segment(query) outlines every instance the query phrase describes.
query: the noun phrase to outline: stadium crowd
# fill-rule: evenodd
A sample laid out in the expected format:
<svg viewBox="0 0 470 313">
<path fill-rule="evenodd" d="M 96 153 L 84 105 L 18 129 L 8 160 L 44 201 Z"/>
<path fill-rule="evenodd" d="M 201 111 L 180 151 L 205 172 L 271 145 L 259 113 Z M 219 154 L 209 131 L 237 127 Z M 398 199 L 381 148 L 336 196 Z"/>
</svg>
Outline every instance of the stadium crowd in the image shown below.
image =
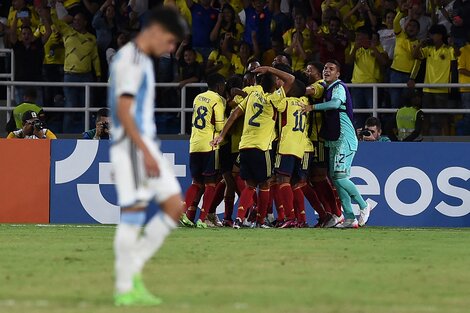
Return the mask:
<svg viewBox="0 0 470 313">
<path fill-rule="evenodd" d="M 133 37 L 144 21 L 149 8 L 162 3 L 177 8 L 191 27 L 191 36 L 182 41 L 177 51 L 154 60 L 157 82 L 179 82 L 180 87 L 192 82 L 205 82 L 207 75 L 217 72 L 227 79 L 233 75 L 244 75 L 251 62 L 256 60 L 262 65 L 271 65 L 279 61 L 287 63 L 296 72 L 309 72 L 308 65 L 314 62 L 324 62 L 332 58 L 340 62 L 343 81 L 358 84 L 389 82 L 394 83 L 407 83 L 411 91 L 418 82 L 431 83 L 470 82 L 470 0 L 358 0 L 251 0 L 169 0 L 161 1 L 139 0 L 7 0 L 0 3 L 0 47 L 12 48 L 15 52 L 15 81 L 79 82 L 108 81 L 108 65 L 117 50 Z M 470 88 L 425 88 L 416 93 L 397 88 L 379 89 L 379 107 L 390 108 L 408 107 L 407 114 L 416 116 L 420 105 L 424 108 L 470 108 Z M 462 135 L 470 133 L 470 114 L 462 115 L 441 114 L 428 116 L 422 130 L 424 135 Z M 84 105 L 84 90 L 77 88 L 37 87 L 35 104 L 47 106 L 80 107 Z M 83 133 L 83 113 L 48 114 L 49 127 L 57 133 Z M 158 88 L 158 107 L 179 107 L 181 88 Z M 179 113 L 165 113 L 156 115 L 160 133 L 179 133 Z M 372 108 L 372 88 L 350 88 L 355 108 Z M 103 90 L 96 89 L 91 103 L 98 108 L 104 106 L 106 95 Z M 186 106 L 191 109 L 195 95 L 202 90 L 192 87 L 186 91 Z M 380 117 L 386 133 L 393 137 L 392 131 L 395 118 Z M 356 114 L 355 128 L 363 128 L 368 114 Z M 17 104 L 22 103 L 27 88 L 17 87 L 15 96 Z M 187 131 L 191 129 L 191 115 L 187 113 Z"/>
</svg>

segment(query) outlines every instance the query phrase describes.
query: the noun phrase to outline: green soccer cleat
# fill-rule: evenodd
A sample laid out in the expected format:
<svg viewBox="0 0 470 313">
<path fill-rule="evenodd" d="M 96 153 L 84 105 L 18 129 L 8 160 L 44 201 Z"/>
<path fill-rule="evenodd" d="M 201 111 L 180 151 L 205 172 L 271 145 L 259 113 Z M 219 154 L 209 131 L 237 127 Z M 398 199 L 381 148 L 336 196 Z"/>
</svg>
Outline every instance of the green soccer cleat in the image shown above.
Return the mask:
<svg viewBox="0 0 470 313">
<path fill-rule="evenodd" d="M 114 302 L 115 306 L 157 306 L 161 304 L 162 300 L 152 295 L 148 295 L 134 288 L 134 289 L 128 292 L 121 294 L 116 294 L 114 297 Z"/>
<path fill-rule="evenodd" d="M 187 216 L 184 212 L 180 218 L 180 224 L 185 227 L 194 227 L 195 225 Z"/>
<path fill-rule="evenodd" d="M 196 228 L 205 229 L 208 227 L 206 223 L 205 223 L 200 219 L 198 219 L 196 223 Z"/>
</svg>

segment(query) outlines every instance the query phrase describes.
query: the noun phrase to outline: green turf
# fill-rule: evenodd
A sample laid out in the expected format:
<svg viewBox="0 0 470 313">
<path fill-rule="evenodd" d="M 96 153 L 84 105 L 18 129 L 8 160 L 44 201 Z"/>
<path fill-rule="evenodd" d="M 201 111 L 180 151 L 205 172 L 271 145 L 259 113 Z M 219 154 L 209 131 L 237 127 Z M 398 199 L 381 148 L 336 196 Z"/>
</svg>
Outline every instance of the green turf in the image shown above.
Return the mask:
<svg viewBox="0 0 470 313">
<path fill-rule="evenodd" d="M 469 312 L 470 252 L 470 229 L 408 229 L 368 228 L 356 230 L 323 230 L 313 229 L 285 230 L 179 229 L 171 235 L 160 252 L 145 268 L 144 278 L 150 290 L 164 299 L 164 304 L 157 308 L 116 308 L 112 307 L 113 263 L 112 240 L 115 227 L 48 227 L 0 225 L 0 312 L 10 313 L 129 312 L 267 312 L 271 313 L 284 312 L 356 312 L 360 313 L 393 312 Z"/>
</svg>

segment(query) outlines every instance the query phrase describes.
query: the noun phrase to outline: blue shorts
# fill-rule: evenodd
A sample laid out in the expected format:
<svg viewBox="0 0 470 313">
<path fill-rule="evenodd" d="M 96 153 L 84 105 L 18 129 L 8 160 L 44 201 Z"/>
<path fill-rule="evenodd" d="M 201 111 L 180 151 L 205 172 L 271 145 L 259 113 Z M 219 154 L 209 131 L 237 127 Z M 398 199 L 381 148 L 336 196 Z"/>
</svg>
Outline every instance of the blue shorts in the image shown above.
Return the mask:
<svg viewBox="0 0 470 313">
<path fill-rule="evenodd" d="M 214 150 L 209 152 L 196 152 L 190 153 L 190 170 L 192 178 L 200 182 L 205 176 L 213 176 L 217 174 L 219 169 L 218 159 L 219 157 L 219 150 Z"/>
<path fill-rule="evenodd" d="M 301 167 L 302 169 L 301 162 L 303 160 L 292 155 L 284 155 L 278 154 L 276 157 L 275 169 L 275 173 L 279 175 L 288 176 L 295 180 L 296 179 L 300 179 L 301 175 Z"/>
<path fill-rule="evenodd" d="M 264 151 L 254 148 L 248 149 L 240 149 L 240 176 L 243 180 L 248 181 L 253 181 L 257 184 L 263 183 L 268 180 L 272 173 L 270 151 Z"/>
<path fill-rule="evenodd" d="M 355 151 L 351 150 L 348 143 L 345 142 L 337 146 L 331 146 L 329 149 L 329 166 L 330 176 L 333 178 L 342 178 L 349 177 L 350 175 L 352 163 L 355 155 Z"/>
</svg>

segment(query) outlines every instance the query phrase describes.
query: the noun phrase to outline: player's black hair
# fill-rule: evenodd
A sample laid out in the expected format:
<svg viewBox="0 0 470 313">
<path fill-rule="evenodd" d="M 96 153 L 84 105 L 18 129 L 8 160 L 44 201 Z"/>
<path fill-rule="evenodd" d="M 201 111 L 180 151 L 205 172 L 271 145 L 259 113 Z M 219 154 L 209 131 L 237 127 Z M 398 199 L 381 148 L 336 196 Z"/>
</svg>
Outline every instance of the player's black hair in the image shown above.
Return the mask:
<svg viewBox="0 0 470 313">
<path fill-rule="evenodd" d="M 208 85 L 208 88 L 211 90 L 215 90 L 219 84 L 225 84 L 225 77 L 218 73 L 213 73 L 215 74 L 208 75 L 206 80 Z"/>
<path fill-rule="evenodd" d="M 237 88 L 242 89 L 243 87 L 243 78 L 238 75 L 233 75 L 227 80 L 226 85 L 226 89 L 229 93 L 232 88 Z"/>
<path fill-rule="evenodd" d="M 321 73 L 322 73 L 324 66 L 324 64 L 320 62 L 316 61 L 310 61 L 312 62 L 308 62 L 307 65 L 310 65 L 314 67 Z"/>
<path fill-rule="evenodd" d="M 306 73 L 302 70 L 301 70 L 294 72 L 294 75 L 296 79 L 302 82 L 306 85 L 309 85 L 309 78 Z"/>
<path fill-rule="evenodd" d="M 288 92 L 287 96 L 292 97 L 296 97 L 298 98 L 304 96 L 306 91 L 306 84 L 302 81 L 296 78 L 290 89 Z"/>
<path fill-rule="evenodd" d="M 264 92 L 269 93 L 273 92 L 275 90 L 276 84 L 276 79 L 274 75 L 270 73 L 265 73 L 267 74 L 257 75 L 256 78 L 256 84 L 262 86 Z"/>
<path fill-rule="evenodd" d="M 337 60 L 333 59 L 329 59 L 329 60 L 326 61 L 328 62 L 325 62 L 325 66 L 326 64 L 326 63 L 330 63 L 335 64 L 336 68 L 337 66 L 338 71 L 341 71 L 341 65 Z"/>
<path fill-rule="evenodd" d="M 184 39 L 189 32 L 187 24 L 183 17 L 174 9 L 170 7 L 158 6 L 150 11 L 146 16 L 145 22 L 143 26 L 143 30 L 144 29 L 154 24 L 162 25 L 161 26 L 174 35 L 180 40 Z"/>
</svg>

